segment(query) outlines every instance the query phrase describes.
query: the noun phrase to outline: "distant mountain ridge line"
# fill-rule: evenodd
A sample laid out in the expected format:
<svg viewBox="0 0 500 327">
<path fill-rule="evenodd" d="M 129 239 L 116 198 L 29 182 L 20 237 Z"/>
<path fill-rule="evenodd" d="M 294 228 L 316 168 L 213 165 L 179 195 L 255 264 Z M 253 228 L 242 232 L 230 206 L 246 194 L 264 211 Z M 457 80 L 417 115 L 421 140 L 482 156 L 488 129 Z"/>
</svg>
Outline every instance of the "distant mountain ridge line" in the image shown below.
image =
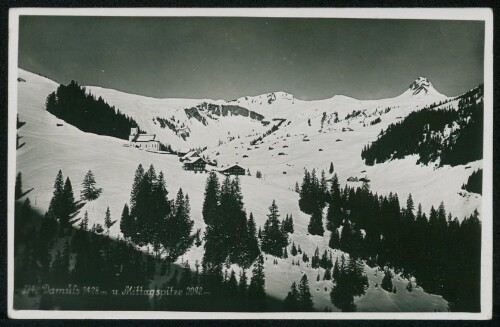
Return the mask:
<svg viewBox="0 0 500 327">
<path fill-rule="evenodd" d="M 183 100 L 198 100 L 202 102 L 224 102 L 228 104 L 239 101 L 239 100 L 273 96 L 280 95 L 282 99 L 286 96 L 291 96 L 294 100 L 310 102 L 327 100 L 336 97 L 343 97 L 358 101 L 373 101 L 385 99 L 391 99 L 399 97 L 407 91 L 411 90 L 413 85 L 422 83 L 418 81 L 424 80 L 429 82 L 431 88 L 435 90 L 432 84 L 428 78 L 419 76 L 409 86 L 408 88 L 399 95 L 391 97 L 392 96 L 375 99 L 359 99 L 348 95 L 340 94 L 334 94 L 329 97 L 317 99 L 302 99 L 297 97 L 293 94 L 285 91 L 271 91 L 253 95 L 243 95 L 237 98 L 225 99 L 208 98 L 204 97 L 197 98 L 179 97 L 162 97 L 147 95 L 116 89 L 112 87 L 105 87 L 98 85 L 82 85 L 86 87 L 98 89 L 110 90 L 135 96 L 160 100 L 174 99 Z M 20 70 L 36 75 L 40 76 L 58 84 L 65 84 L 59 82 L 54 79 L 40 73 L 32 72 L 26 69 L 18 68 Z M 443 95 L 437 91 L 436 92 Z M 444 95 L 442 96 L 449 97 Z"/>
</svg>

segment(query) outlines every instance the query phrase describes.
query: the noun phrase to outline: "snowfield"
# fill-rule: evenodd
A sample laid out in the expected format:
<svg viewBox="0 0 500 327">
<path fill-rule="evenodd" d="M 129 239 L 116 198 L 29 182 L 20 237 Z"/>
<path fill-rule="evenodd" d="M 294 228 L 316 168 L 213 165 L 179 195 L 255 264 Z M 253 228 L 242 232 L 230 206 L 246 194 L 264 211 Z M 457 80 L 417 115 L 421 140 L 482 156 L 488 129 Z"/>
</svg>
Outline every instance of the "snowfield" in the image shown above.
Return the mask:
<svg viewBox="0 0 500 327">
<path fill-rule="evenodd" d="M 315 101 L 302 101 L 282 92 L 254 97 L 245 97 L 229 102 L 221 100 L 156 99 L 95 87 L 86 87 L 94 94 L 136 120 L 141 128 L 149 133 L 156 133 L 160 140 L 177 148 L 209 147 L 202 153 L 218 161 L 219 167 L 237 163 L 251 172 L 251 176 L 240 176 L 246 212 L 253 212 L 258 227 L 264 224 L 271 201 L 275 198 L 282 219 L 287 214 L 293 214 L 295 230 L 290 239 L 311 257 L 317 245 L 321 254 L 328 245 L 329 231 L 323 237 L 307 235 L 309 216 L 299 210 L 298 195 L 294 190 L 295 182 L 301 183 L 304 168 L 327 172 L 331 161 L 342 186 L 361 184 L 347 182 L 348 177 L 369 177 L 371 189 L 381 195 L 397 193 L 401 203 L 405 203 L 407 196 L 411 193 L 416 204 L 421 203 L 425 212 L 444 201 L 447 210 L 460 219 L 478 209 L 481 213 L 481 196 L 463 191 L 460 187 L 475 169 L 482 167 L 482 160 L 463 166 L 437 168 L 433 166 L 416 165 L 417 158 L 413 156 L 367 167 L 361 159 L 361 149 L 391 123 L 434 102 L 450 99 L 434 90 L 431 85 L 426 94 L 407 92 L 393 99 L 363 101 L 341 96 Z M 28 195 L 33 206 L 45 213 L 52 195 L 54 179 L 59 169 L 70 178 L 77 198 L 86 172 L 92 170 L 103 193 L 99 199 L 84 206 L 79 216 L 88 211 L 90 223 L 103 223 L 106 207 L 110 207 L 112 218 L 119 220 L 124 204 L 128 202 L 135 170 L 140 163 L 147 169 L 152 163 L 157 173 L 164 171 L 169 198 L 174 197 L 180 187 L 189 195 L 194 229 L 206 229 L 201 213 L 207 174 L 184 171 L 176 155 L 153 153 L 123 146 L 127 141 L 83 132 L 45 111 L 46 96 L 57 88 L 58 83 L 20 69 L 18 76 L 27 81 L 18 83 L 18 118 L 27 123 L 17 131 L 26 144 L 17 151 L 16 171 L 22 172 L 24 189 L 34 188 Z M 389 293 L 374 286 L 381 283 L 384 274 L 365 266 L 370 286 L 365 295 L 354 300 L 358 311 L 448 311 L 448 303 L 440 296 L 428 294 L 418 287 L 411 293 L 404 289 L 408 281 L 397 275 L 392 279 L 398 293 Z M 293 257 L 278 259 L 279 265 L 272 265 L 273 257 L 268 255 L 265 262 L 266 292 L 279 299 L 284 299 L 293 281 L 298 282 L 303 272 L 308 275 L 315 308 L 321 311 L 327 308 L 338 311 L 329 300 L 332 281 L 316 281 L 317 270 L 303 265 L 292 265 Z M 197 120 L 187 117 L 183 109 L 192 107 L 204 102 L 223 105 L 236 104 L 261 114 L 271 123 L 267 126 L 256 120 L 241 116 L 228 116 L 210 120 L 206 126 Z M 158 116 L 167 118 L 173 116 L 191 129 L 191 136 L 185 141 L 168 128 L 163 129 L 151 119 Z M 203 247 L 194 246 L 178 261 L 201 262 Z M 278 123 L 273 118 L 287 119 L 278 129 L 253 146 L 249 143 Z M 112 227 L 110 235 L 116 238 L 119 234 L 119 222 Z M 363 113 L 346 120 L 347 115 L 357 110 Z M 263 179 L 255 178 L 256 171 L 262 171 Z M 341 255 L 341 251 L 332 251 L 334 258 Z M 375 118 L 380 118 L 380 123 L 369 125 Z M 335 112 L 339 120 L 335 123 Z"/>
</svg>

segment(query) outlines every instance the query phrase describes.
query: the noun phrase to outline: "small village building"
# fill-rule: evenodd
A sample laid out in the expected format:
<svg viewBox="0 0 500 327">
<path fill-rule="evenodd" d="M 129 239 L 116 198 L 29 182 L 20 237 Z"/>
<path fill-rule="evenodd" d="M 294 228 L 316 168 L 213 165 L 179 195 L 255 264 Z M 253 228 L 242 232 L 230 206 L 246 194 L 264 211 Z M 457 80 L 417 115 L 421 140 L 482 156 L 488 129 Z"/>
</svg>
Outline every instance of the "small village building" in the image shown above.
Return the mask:
<svg viewBox="0 0 500 327">
<path fill-rule="evenodd" d="M 156 134 L 147 134 L 139 132 L 138 128 L 132 128 L 129 137 L 129 141 L 130 145 L 136 148 L 154 151 L 160 151 L 160 142 L 156 138 Z"/>
<path fill-rule="evenodd" d="M 220 170 L 220 174 L 221 173 L 225 175 L 245 175 L 245 169 L 238 165 L 234 165 L 230 167 L 223 170 Z"/>
<path fill-rule="evenodd" d="M 187 160 L 193 161 L 194 160 L 197 158 L 200 158 L 200 155 L 195 151 L 189 151 L 189 152 L 182 156 L 179 160 L 182 162 L 183 162 Z"/>
<path fill-rule="evenodd" d="M 184 160 L 184 162 L 183 166 L 184 170 L 197 171 L 205 171 L 206 164 L 207 164 L 202 158 L 198 157 L 199 158 L 188 159 Z"/>
</svg>

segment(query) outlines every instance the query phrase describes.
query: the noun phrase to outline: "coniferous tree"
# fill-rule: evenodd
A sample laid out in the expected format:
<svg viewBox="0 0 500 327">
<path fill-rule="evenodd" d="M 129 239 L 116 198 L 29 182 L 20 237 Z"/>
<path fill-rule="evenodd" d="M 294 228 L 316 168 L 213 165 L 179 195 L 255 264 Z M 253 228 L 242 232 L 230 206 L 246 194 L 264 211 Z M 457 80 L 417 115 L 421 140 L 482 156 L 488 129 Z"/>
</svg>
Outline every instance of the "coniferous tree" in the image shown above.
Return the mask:
<svg viewBox="0 0 500 327">
<path fill-rule="evenodd" d="M 134 222 L 129 212 L 129 208 L 127 204 L 125 204 L 122 213 L 120 223 L 120 230 L 122 233 L 125 239 L 127 239 L 131 238 L 134 232 Z"/>
<path fill-rule="evenodd" d="M 22 186 L 22 176 L 21 172 L 19 172 L 16 177 L 15 188 L 15 198 L 16 200 L 22 197 L 23 193 Z"/>
<path fill-rule="evenodd" d="M 331 274 L 331 270 L 332 269 L 329 268 L 325 269 L 325 272 L 323 278 L 325 280 L 331 280 L 332 278 Z"/>
<path fill-rule="evenodd" d="M 331 175 L 334 171 L 334 167 L 332 161 L 330 164 L 329 172 Z"/>
<path fill-rule="evenodd" d="M 293 218 L 291 214 L 289 216 L 288 213 L 282 224 L 283 231 L 286 233 L 294 233 L 294 227 Z"/>
<path fill-rule="evenodd" d="M 142 164 L 139 164 L 138 168 L 136 170 L 134 178 L 131 192 L 130 203 L 130 207 L 131 211 L 136 206 L 137 192 L 138 194 L 140 184 L 144 176 L 144 170 Z"/>
<path fill-rule="evenodd" d="M 257 238 L 257 234 L 255 221 L 252 213 L 251 212 L 246 225 L 246 231 L 245 236 L 243 241 L 244 247 L 242 255 L 242 259 L 243 267 L 246 268 L 250 266 L 255 260 L 258 256 L 260 252 L 258 239 Z"/>
<path fill-rule="evenodd" d="M 181 255 L 187 251 L 194 241 L 191 233 L 194 221 L 190 219 L 190 212 L 189 197 L 183 195 L 182 189 L 179 189 L 175 203 L 173 215 L 166 222 L 163 232 L 163 237 L 160 238 L 160 242 L 169 260 L 174 261 Z"/>
<path fill-rule="evenodd" d="M 219 181 L 217 176 L 215 172 L 211 172 L 208 177 L 206 182 L 205 193 L 202 212 L 204 221 L 207 224 L 211 223 L 217 218 L 214 216 L 218 215 L 218 211 L 220 198 L 219 189 Z"/>
<path fill-rule="evenodd" d="M 384 274 L 383 281 L 382 279 L 381 287 L 385 290 L 389 292 L 392 292 L 393 288 L 392 279 L 392 273 L 388 270 L 386 270 Z"/>
<path fill-rule="evenodd" d="M 242 269 L 242 270 L 239 277 L 239 282 L 238 289 L 240 294 L 240 298 L 245 298 L 247 295 L 247 291 L 248 287 L 247 282 L 247 277 L 245 269 Z"/>
<path fill-rule="evenodd" d="M 265 310 L 266 304 L 265 280 L 264 267 L 263 268 L 264 260 L 261 254 L 258 259 L 252 272 L 252 276 L 248 290 L 248 297 L 251 309 L 257 311 L 261 311 Z"/>
<path fill-rule="evenodd" d="M 324 170 L 321 171 L 321 176 L 319 184 L 318 194 L 320 198 L 320 205 L 322 209 L 324 207 L 324 203 L 328 200 L 328 188 L 327 184 L 326 177 Z"/>
<path fill-rule="evenodd" d="M 337 229 L 334 229 L 331 234 L 330 237 L 329 243 L 329 247 L 333 249 L 339 249 L 340 243 L 340 241 L 339 234 Z"/>
<path fill-rule="evenodd" d="M 320 264 L 319 249 L 320 248 L 316 247 L 314 254 L 311 259 L 311 267 L 314 268 L 319 268 Z"/>
<path fill-rule="evenodd" d="M 264 226 L 262 233 L 261 247 L 263 252 L 279 257 L 283 255 L 282 249 L 287 246 L 288 242 L 287 234 L 283 232 L 279 219 L 279 215 L 278 208 L 274 200 L 269 208 L 270 212 Z"/>
<path fill-rule="evenodd" d="M 89 223 L 88 212 L 86 211 L 85 210 L 84 217 L 81 221 L 79 225 L 79 228 L 84 231 L 87 231 L 88 229 L 88 221 Z"/>
<path fill-rule="evenodd" d="M 336 280 L 338 279 L 340 275 L 339 264 L 338 259 L 336 259 L 333 267 L 332 276 L 334 280 Z"/>
<path fill-rule="evenodd" d="M 110 228 L 118 221 L 116 220 L 112 221 L 111 216 L 110 210 L 108 205 L 105 215 L 104 225 L 105 227 L 108 235 Z"/>
<path fill-rule="evenodd" d="M 298 291 L 299 295 L 298 297 L 299 307 L 301 311 L 313 311 L 313 305 L 312 296 L 310 292 L 309 286 L 308 279 L 306 274 L 304 274 L 301 279 L 298 286 Z"/>
<path fill-rule="evenodd" d="M 100 188 L 96 187 L 96 183 L 95 178 L 92 171 L 90 169 L 85 176 L 83 181 L 82 184 L 82 189 L 80 197 L 83 201 L 93 201 L 97 199 L 100 195 L 102 192 L 102 188 Z"/>
<path fill-rule="evenodd" d="M 310 221 L 308 225 L 308 232 L 312 235 L 318 235 L 323 236 L 324 232 L 323 224 L 322 219 L 322 215 L 321 210 L 318 209 L 314 210 L 311 216 Z"/>
<path fill-rule="evenodd" d="M 70 179 L 67 177 L 64 185 L 63 192 L 64 200 L 66 204 L 66 210 L 68 215 L 69 215 L 74 212 L 76 208 L 74 195 Z"/>
<path fill-rule="evenodd" d="M 296 256 L 298 253 L 297 249 L 294 242 L 292 242 L 292 245 L 290 253 L 292 256 Z"/>
<path fill-rule="evenodd" d="M 296 282 L 293 282 L 289 291 L 284 301 L 284 311 L 291 312 L 295 312 L 300 311 L 299 298 L 299 293 L 297 287 Z"/>
<path fill-rule="evenodd" d="M 64 197 L 63 193 L 64 189 L 64 182 L 62 172 L 63 171 L 59 170 L 54 183 L 54 187 L 53 196 L 50 202 L 48 210 L 49 215 L 55 219 L 59 221 L 64 214 Z"/>
</svg>

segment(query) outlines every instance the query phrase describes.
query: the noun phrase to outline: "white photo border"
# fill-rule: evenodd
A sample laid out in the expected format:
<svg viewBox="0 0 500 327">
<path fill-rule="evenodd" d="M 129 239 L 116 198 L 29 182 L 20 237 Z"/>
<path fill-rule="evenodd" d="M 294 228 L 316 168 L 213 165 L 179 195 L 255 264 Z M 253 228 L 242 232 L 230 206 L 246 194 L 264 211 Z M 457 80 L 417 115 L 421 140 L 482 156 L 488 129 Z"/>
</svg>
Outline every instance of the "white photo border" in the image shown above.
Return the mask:
<svg viewBox="0 0 500 327">
<path fill-rule="evenodd" d="M 20 319 L 293 319 L 319 319 L 328 320 L 363 319 L 439 320 L 483 320 L 492 319 L 493 309 L 492 297 L 493 293 L 493 10 L 488 8 L 325 8 L 11 8 L 9 12 L 8 69 L 8 164 L 7 218 L 8 222 L 8 269 L 7 310 L 9 318 Z M 121 311 L 55 311 L 33 310 L 13 310 L 14 284 L 14 192 L 16 169 L 16 141 L 17 84 L 18 66 L 19 20 L 20 15 L 57 16 L 102 16 L 157 17 L 239 17 L 342 18 L 365 19 L 400 19 L 485 21 L 484 54 L 484 96 L 483 173 L 481 265 L 481 313 L 441 312 L 407 313 L 385 312 L 323 313 L 257 312 L 253 313 L 229 312 Z"/>
</svg>

